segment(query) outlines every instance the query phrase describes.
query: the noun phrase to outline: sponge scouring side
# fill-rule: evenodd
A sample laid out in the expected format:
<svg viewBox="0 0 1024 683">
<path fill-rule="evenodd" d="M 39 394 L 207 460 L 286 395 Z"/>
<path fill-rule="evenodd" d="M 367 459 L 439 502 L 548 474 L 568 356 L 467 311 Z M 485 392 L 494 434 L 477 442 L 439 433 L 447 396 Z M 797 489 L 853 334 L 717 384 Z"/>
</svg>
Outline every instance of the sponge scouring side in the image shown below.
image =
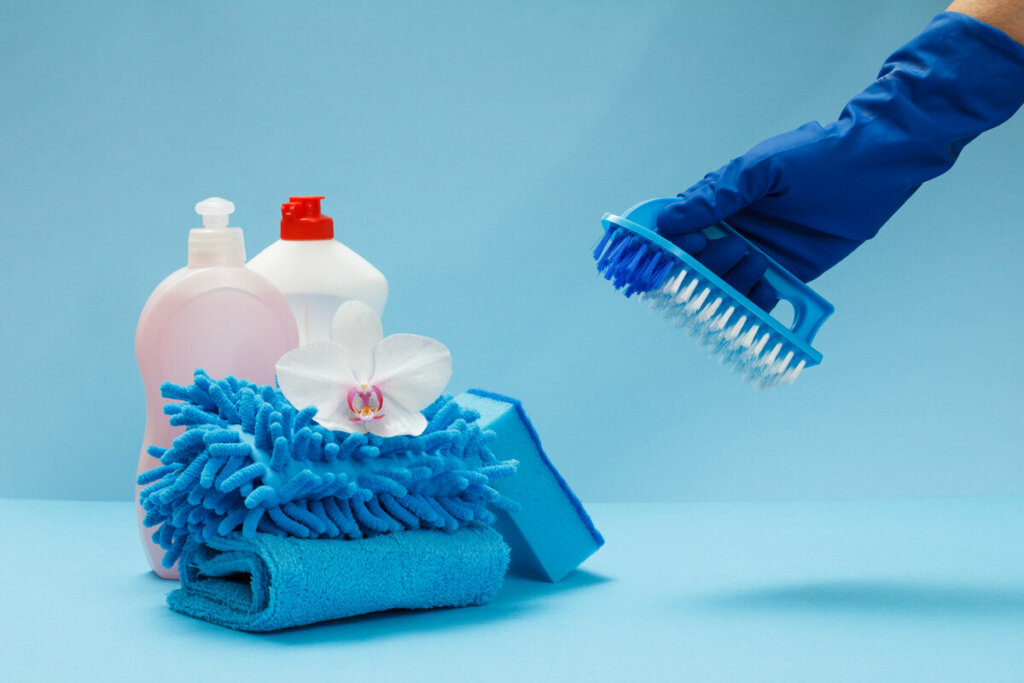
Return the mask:
<svg viewBox="0 0 1024 683">
<path fill-rule="evenodd" d="M 522 508 L 516 512 L 496 511 L 497 519 L 494 525 L 511 549 L 510 572 L 552 582 L 560 581 L 604 544 L 604 540 L 580 502 L 544 452 L 537 434 L 518 400 L 481 390 L 472 389 L 455 397 L 454 401 L 463 409 L 472 409 L 480 414 L 479 425 L 485 430 L 493 430 L 498 437 L 488 445 L 498 460 L 518 460 L 516 476 L 491 484 L 504 496 L 515 500 Z"/>
</svg>

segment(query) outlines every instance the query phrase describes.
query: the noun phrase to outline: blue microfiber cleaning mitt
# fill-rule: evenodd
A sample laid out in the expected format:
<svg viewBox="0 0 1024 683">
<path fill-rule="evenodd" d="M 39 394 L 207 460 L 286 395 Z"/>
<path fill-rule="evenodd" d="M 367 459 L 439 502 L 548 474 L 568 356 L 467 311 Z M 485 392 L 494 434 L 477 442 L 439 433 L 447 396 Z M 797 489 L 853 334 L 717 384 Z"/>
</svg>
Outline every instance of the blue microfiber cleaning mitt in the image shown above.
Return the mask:
<svg viewBox="0 0 1024 683">
<path fill-rule="evenodd" d="M 251 540 L 261 533 L 314 539 L 335 538 L 355 539 L 410 529 L 441 529 L 453 532 L 471 524 L 492 524 L 495 515 L 488 508 L 513 510 L 517 506 L 492 488 L 491 481 L 515 473 L 515 461 L 499 461 L 488 447 L 495 437 L 478 423 L 479 415 L 444 396 L 422 412 L 429 423 L 422 435 L 389 437 L 329 431 L 312 421 L 316 408 L 295 409 L 278 390 L 230 377 L 216 381 L 198 369 L 190 387 L 166 383 L 160 388 L 165 397 L 182 401 L 164 406 L 172 424 L 188 426 L 169 449 L 150 447 L 150 454 L 160 459 L 163 465 L 139 476 L 140 502 L 147 513 L 144 524 L 159 527 L 152 537 L 166 552 L 162 564 L 171 568 L 190 539 L 210 542 L 236 532 Z"/>
<path fill-rule="evenodd" d="M 201 541 L 191 538 L 180 559 L 182 588 L 169 594 L 168 605 L 178 612 L 230 628 L 247 631 L 269 631 L 383 610 L 465 606 L 485 603 L 499 591 L 508 563 L 508 550 L 497 531 L 482 525 L 469 525 L 449 534 L 438 530 L 423 530 L 351 540 L 308 540 L 257 533 L 250 539 L 238 534 Z"/>
</svg>

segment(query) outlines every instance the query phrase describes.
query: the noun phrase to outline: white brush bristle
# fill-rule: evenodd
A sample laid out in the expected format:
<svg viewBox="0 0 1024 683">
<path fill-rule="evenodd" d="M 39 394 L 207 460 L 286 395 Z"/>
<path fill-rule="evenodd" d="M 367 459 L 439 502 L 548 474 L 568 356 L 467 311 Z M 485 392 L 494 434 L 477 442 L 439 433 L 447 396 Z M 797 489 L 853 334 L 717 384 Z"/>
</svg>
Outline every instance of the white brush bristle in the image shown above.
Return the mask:
<svg viewBox="0 0 1024 683">
<path fill-rule="evenodd" d="M 758 389 L 793 383 L 807 364 L 807 358 L 789 341 L 768 328 L 764 328 L 756 318 L 742 313 L 742 309 L 731 303 L 729 297 L 710 284 L 682 269 L 667 279 L 661 288 L 642 295 L 654 309 L 687 330 L 711 355 L 742 375 Z"/>
</svg>

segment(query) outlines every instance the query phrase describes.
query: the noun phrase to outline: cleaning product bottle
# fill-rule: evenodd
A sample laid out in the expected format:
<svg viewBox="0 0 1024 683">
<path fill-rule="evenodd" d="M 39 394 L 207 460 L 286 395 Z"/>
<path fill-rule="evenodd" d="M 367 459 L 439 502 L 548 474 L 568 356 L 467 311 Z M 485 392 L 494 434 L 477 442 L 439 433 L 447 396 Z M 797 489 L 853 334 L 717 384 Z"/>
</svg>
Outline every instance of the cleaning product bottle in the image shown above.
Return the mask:
<svg viewBox="0 0 1024 683">
<path fill-rule="evenodd" d="M 298 324 L 300 344 L 329 339 L 331 320 L 336 309 L 347 300 L 356 299 L 368 305 L 380 316 L 385 306 L 388 294 L 387 281 L 377 269 L 349 248 L 334 239 L 333 219 L 320 213 L 322 196 L 292 197 L 282 207 L 280 238 L 252 259 L 248 265 L 276 285 L 287 297 Z"/>
<path fill-rule="evenodd" d="M 286 299 L 270 281 L 245 266 L 244 238 L 241 228 L 228 227 L 228 215 L 235 210 L 232 202 L 212 197 L 196 204 L 195 211 L 202 216 L 204 227 L 189 231 L 188 264 L 167 277 L 151 294 L 140 316 L 136 334 L 136 353 L 145 391 L 146 426 L 138 469 L 139 475 L 161 464 L 146 452 L 149 445 L 166 448 L 184 428 L 170 426 L 164 411 L 159 387 L 163 381 L 188 385 L 196 368 L 204 368 L 214 379 L 232 375 L 261 384 L 274 384 L 276 360 L 299 344 L 296 324 Z M 155 529 L 143 527 L 143 509 L 137 505 L 140 532 L 150 564 L 160 577 L 177 579 L 177 571 L 160 566 L 164 551 L 150 539 Z"/>
</svg>

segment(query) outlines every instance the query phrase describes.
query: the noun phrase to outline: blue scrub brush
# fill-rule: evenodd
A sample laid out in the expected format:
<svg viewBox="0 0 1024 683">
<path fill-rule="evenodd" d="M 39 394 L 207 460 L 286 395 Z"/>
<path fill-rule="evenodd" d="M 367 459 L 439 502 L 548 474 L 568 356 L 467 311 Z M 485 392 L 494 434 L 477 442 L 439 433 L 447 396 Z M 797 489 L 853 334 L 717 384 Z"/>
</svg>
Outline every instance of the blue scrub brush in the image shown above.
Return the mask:
<svg viewBox="0 0 1024 683">
<path fill-rule="evenodd" d="M 821 354 L 811 346 L 813 338 L 834 307 L 767 255 L 768 267 L 764 277 L 776 290 L 780 299 L 788 301 L 795 309 L 792 324 L 788 326 L 755 304 L 689 254 L 656 233 L 657 217 L 665 206 L 677 202 L 679 198 L 661 198 L 647 201 L 632 208 L 623 216 L 605 214 L 602 221 L 606 232 L 594 250 L 598 270 L 628 297 L 637 294 L 650 301 L 653 309 L 687 329 L 710 354 L 719 358 L 759 388 L 792 383 L 805 367 L 820 364 Z M 723 222 L 702 230 L 709 240 L 733 234 L 744 240 L 752 251 L 764 253 Z"/>
<path fill-rule="evenodd" d="M 139 476 L 140 502 L 146 513 L 145 526 L 159 526 L 152 539 L 165 550 L 162 565 L 172 567 L 189 539 L 205 540 L 238 532 L 251 539 L 259 532 L 303 538 L 358 538 L 418 528 L 452 531 L 476 524 L 492 524 L 495 518 L 488 505 L 511 512 L 519 507 L 490 486 L 491 480 L 514 474 L 516 461 L 499 461 L 489 448 L 496 435 L 478 425 L 479 413 L 461 407 L 446 394 L 422 412 L 429 423 L 422 435 L 387 437 L 330 431 L 313 422 L 316 408 L 295 409 L 278 390 L 229 377 L 217 381 L 198 369 L 190 386 L 163 383 L 162 396 L 180 401 L 163 407 L 172 424 L 188 427 L 168 449 L 151 446 L 148 451 L 163 465 Z"/>
</svg>

